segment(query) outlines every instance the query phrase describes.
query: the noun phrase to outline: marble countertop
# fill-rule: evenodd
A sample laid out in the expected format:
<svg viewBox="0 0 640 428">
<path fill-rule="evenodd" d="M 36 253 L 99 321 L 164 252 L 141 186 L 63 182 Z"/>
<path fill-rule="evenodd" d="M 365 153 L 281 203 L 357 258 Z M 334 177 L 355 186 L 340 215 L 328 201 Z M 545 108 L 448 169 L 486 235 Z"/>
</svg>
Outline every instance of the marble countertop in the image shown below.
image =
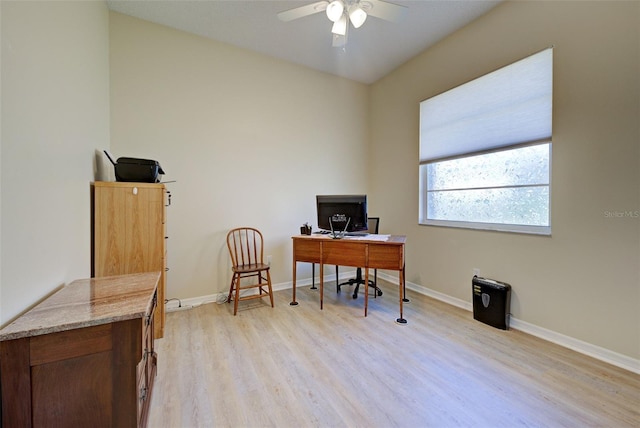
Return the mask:
<svg viewBox="0 0 640 428">
<path fill-rule="evenodd" d="M 65 286 L 19 317 L 0 331 L 0 341 L 10 340 L 40 335 L 143 317 L 151 310 L 153 298 L 160 276 L 160 272 L 153 272 L 76 280 Z"/>
</svg>

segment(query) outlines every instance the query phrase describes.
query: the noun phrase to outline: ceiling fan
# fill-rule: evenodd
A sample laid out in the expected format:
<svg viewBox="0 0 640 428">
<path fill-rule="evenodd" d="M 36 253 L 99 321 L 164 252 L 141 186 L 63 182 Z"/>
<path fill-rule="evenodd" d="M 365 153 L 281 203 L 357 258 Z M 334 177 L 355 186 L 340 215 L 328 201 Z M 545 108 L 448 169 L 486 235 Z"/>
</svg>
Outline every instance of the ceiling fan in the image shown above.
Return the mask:
<svg viewBox="0 0 640 428">
<path fill-rule="evenodd" d="M 324 11 L 329 19 L 333 24 L 332 28 L 333 42 L 334 47 L 345 46 L 347 39 L 347 31 L 350 23 L 357 29 L 363 25 L 368 16 L 371 16 L 389 21 L 396 22 L 400 21 L 405 15 L 407 8 L 402 6 L 380 0 L 323 0 L 281 12 L 277 14 L 279 19 L 286 22 Z"/>
</svg>

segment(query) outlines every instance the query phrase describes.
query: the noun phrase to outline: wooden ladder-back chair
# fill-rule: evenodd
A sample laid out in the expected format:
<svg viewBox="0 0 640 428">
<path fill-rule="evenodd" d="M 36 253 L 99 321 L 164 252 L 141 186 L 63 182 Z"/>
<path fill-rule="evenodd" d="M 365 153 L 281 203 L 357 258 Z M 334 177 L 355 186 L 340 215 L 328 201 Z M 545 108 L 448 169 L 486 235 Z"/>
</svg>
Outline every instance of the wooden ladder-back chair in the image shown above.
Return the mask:
<svg viewBox="0 0 640 428">
<path fill-rule="evenodd" d="M 258 299 L 269 296 L 271 307 L 274 307 L 272 285 L 270 275 L 270 266 L 263 261 L 263 236 L 259 230 L 249 227 L 243 227 L 230 230 L 227 235 L 227 244 L 231 258 L 233 273 L 227 303 L 234 299 L 234 315 L 236 315 L 239 301 L 244 300 Z M 247 290 L 253 288 L 258 288 L 258 294 L 241 295 L 241 290 Z"/>
</svg>

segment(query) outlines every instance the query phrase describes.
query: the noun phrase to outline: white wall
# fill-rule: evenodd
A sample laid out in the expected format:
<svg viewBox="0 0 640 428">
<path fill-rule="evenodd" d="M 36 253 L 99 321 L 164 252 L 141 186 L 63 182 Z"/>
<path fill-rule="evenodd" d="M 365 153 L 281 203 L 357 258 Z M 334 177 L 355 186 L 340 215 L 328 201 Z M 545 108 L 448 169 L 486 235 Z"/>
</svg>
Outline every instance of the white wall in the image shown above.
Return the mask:
<svg viewBox="0 0 640 428">
<path fill-rule="evenodd" d="M 172 193 L 172 205 L 168 211 L 168 297 L 190 298 L 228 291 L 230 276 L 229 257 L 225 242 L 226 232 L 233 227 L 248 225 L 260 228 L 267 239 L 267 253 L 272 256 L 272 277 L 275 284 L 291 282 L 291 237 L 307 221 L 315 225 L 315 194 L 366 193 L 366 157 L 368 141 L 368 87 L 360 84 L 117 13 L 110 14 L 111 66 L 111 145 L 114 155 L 157 159 L 167 173 L 164 179 L 178 181 L 168 186 Z M 300 264 L 299 278 L 310 277 L 310 265 Z"/>
<path fill-rule="evenodd" d="M 380 173 L 371 177 L 371 196 L 390 233 L 407 233 L 407 280 L 452 297 L 470 302 L 472 268 L 480 268 L 481 275 L 509 282 L 513 288 L 511 311 L 517 319 L 639 360 L 640 354 L 640 218 L 636 217 L 640 209 L 640 126 L 640 2 L 509 2 L 499 6 L 373 85 L 371 95 L 372 168 Z M 418 226 L 418 102 L 554 44 L 554 90 L 551 237 Z M 615 218 L 617 212 L 632 214 Z"/>
<path fill-rule="evenodd" d="M 65 283 L 90 275 L 90 202 L 89 183 L 94 179 L 95 149 L 109 146 L 108 37 L 108 12 L 104 3 L 67 1 L 54 2 L 2 1 L 0 5 L 2 42 L 1 63 L 2 106 L 1 119 L 1 200 L 0 325 L 4 324 Z"/>
</svg>

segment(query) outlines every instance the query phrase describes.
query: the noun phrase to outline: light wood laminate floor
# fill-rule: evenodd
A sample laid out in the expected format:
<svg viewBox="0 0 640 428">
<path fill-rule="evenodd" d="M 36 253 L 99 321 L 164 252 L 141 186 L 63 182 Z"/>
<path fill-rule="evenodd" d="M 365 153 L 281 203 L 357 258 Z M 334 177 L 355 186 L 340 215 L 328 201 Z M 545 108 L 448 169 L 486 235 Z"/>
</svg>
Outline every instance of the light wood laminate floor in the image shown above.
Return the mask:
<svg viewBox="0 0 640 428">
<path fill-rule="evenodd" d="M 189 310 L 167 313 L 165 337 L 156 341 L 159 365 L 150 411 L 149 427 L 574 427 L 640 427 L 640 376 L 514 330 L 503 331 L 473 320 L 472 313 L 409 291 L 410 303 L 405 305 L 406 326 L 394 323 L 398 315 L 398 296 L 396 287 L 382 281 L 384 296 L 369 300 L 369 317 L 363 317 L 363 297 L 353 300 L 348 286 L 336 295 L 334 282 L 325 283 L 324 311 L 319 309 L 318 291 L 302 286 L 297 292 L 298 306 L 290 306 L 291 290 L 276 292 L 275 309 L 260 301 L 241 302 L 237 317 L 232 315 L 232 305 L 211 303 Z"/>
</svg>

